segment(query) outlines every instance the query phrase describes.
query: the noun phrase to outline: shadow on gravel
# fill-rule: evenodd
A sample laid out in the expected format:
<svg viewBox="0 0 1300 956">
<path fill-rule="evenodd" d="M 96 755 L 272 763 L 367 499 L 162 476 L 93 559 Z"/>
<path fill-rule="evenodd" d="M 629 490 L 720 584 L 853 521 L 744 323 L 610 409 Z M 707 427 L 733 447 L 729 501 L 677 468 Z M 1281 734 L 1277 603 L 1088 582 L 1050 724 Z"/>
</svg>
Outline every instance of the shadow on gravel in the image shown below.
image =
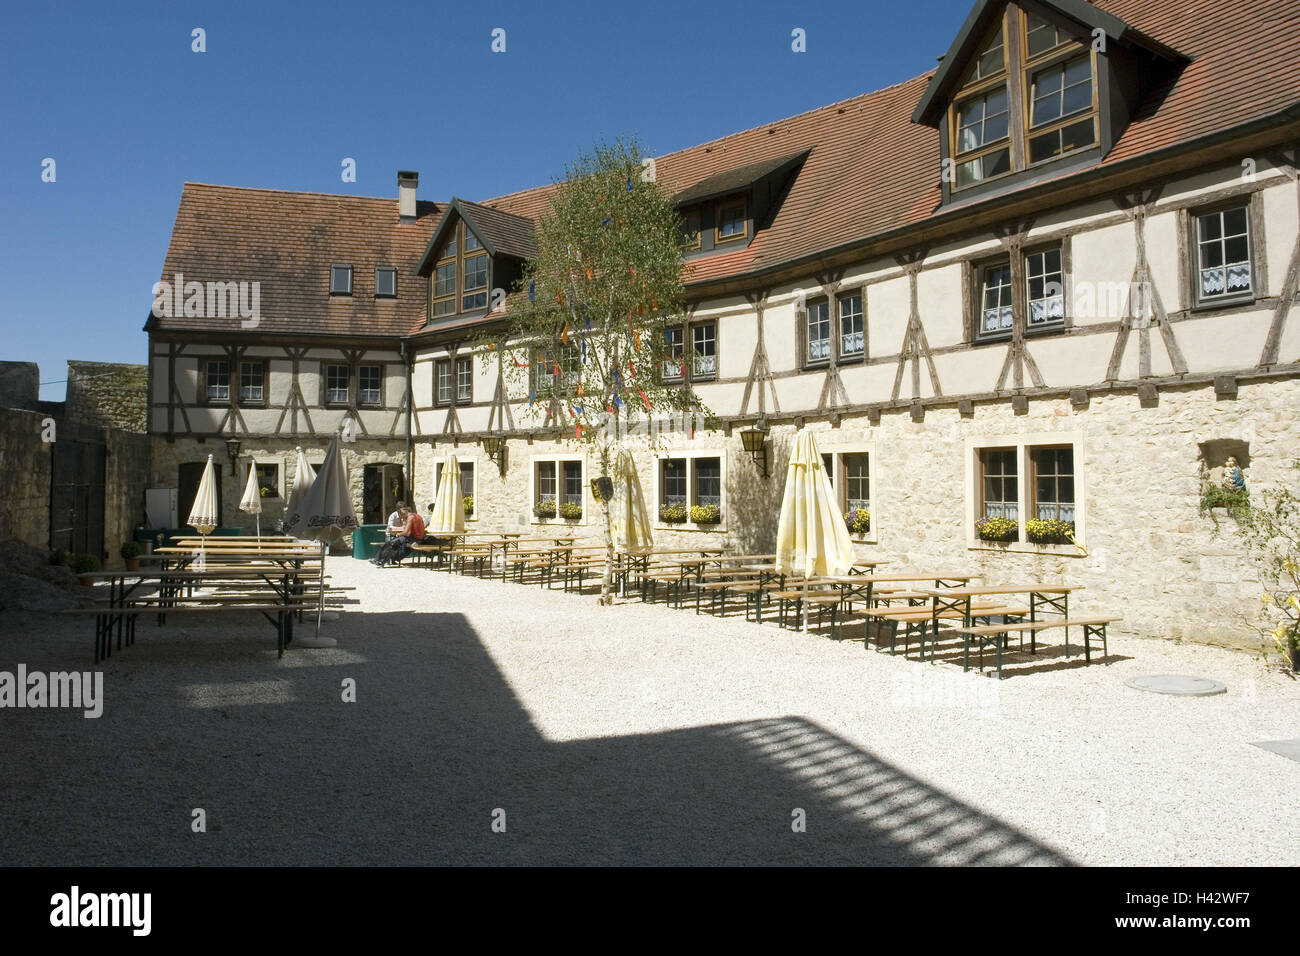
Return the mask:
<svg viewBox="0 0 1300 956">
<path fill-rule="evenodd" d="M 96 721 L 54 711 L 8 711 L 0 732 L 5 752 L 22 758 L 0 786 L 0 864 L 265 864 L 645 864 L 1068 865 L 1072 861 L 1011 827 L 909 776 L 878 757 L 797 716 L 649 734 L 558 742 L 543 739 L 463 616 L 348 613 L 333 632 L 342 636 L 340 651 L 291 650 L 280 663 L 249 635 L 143 629 L 137 644 L 105 665 L 106 713 Z M 356 703 L 342 703 L 340 686 L 347 677 L 356 681 Z M 207 833 L 190 832 L 193 808 L 205 809 Z M 29 668 L 81 667 L 69 661 L 28 663 Z M 504 810 L 505 833 L 492 832 L 493 813 Z M 114 685 L 131 687 L 131 699 L 114 701 Z M 806 820 L 806 833 L 792 830 L 798 810 Z M 610 685 L 610 694 L 635 693 L 633 688 Z"/>
</svg>

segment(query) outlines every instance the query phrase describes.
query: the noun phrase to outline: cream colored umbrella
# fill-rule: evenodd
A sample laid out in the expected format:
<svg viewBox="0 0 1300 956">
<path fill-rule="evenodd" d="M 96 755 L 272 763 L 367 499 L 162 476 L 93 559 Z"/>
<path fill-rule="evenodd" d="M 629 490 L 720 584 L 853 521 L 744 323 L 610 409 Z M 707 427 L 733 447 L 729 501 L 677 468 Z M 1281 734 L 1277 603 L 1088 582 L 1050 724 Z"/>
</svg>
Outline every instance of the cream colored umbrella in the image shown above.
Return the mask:
<svg viewBox="0 0 1300 956">
<path fill-rule="evenodd" d="M 331 442 L 320 472 L 316 475 L 295 510 L 286 513 L 285 532 L 297 538 L 321 541 L 320 601 L 318 605 L 317 638 L 299 641 L 302 647 L 328 647 L 337 643 L 332 639 L 318 636 L 323 612 L 326 544 L 342 539 L 359 527 L 352 504 L 339 445 L 339 437 L 337 433 Z"/>
<path fill-rule="evenodd" d="M 617 453 L 613 475 L 614 489 L 610 513 L 615 552 L 636 555 L 650 554 L 654 546 L 651 526 L 638 474 L 632 457 L 628 449 L 622 448 Z"/>
<path fill-rule="evenodd" d="M 778 526 L 776 568 L 780 574 L 803 576 L 803 631 L 807 630 L 808 602 L 808 580 L 813 577 L 846 574 L 852 567 L 855 555 L 847 527 L 840 512 L 813 433 L 806 427 L 797 432 L 789 464 Z"/>
<path fill-rule="evenodd" d="M 296 450 L 297 456 L 296 468 L 292 487 L 285 504 L 284 519 L 287 524 L 290 516 L 300 508 L 306 494 L 312 485 L 316 476 L 314 471 L 308 462 L 302 448 L 298 446 Z"/>
<path fill-rule="evenodd" d="M 257 536 L 260 541 L 260 514 L 262 510 L 260 487 L 257 480 L 256 463 L 250 461 L 246 486 L 238 507 L 240 511 L 252 514 L 256 516 Z"/>
<path fill-rule="evenodd" d="M 465 534 L 464 504 L 461 492 L 460 467 L 456 454 L 449 454 L 444 461 L 441 474 L 434 497 L 434 505 L 426 534 L 436 535 L 461 535 Z"/>
<path fill-rule="evenodd" d="M 201 570 L 205 563 L 205 552 L 206 536 L 212 533 L 218 523 L 217 508 L 217 492 L 213 456 L 209 454 L 187 521 L 202 537 L 199 557 L 196 562 L 196 567 Z"/>
</svg>

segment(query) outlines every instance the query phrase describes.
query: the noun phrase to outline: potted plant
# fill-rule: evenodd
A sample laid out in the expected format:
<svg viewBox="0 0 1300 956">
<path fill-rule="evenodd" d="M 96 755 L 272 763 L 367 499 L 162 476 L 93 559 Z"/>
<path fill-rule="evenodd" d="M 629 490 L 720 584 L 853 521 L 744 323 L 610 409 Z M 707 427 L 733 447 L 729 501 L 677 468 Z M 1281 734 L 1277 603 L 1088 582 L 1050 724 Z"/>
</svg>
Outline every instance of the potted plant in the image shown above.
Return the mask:
<svg viewBox="0 0 1300 956">
<path fill-rule="evenodd" d="M 53 566 L 67 566 L 71 558 L 70 552 L 61 548 L 50 551 L 49 564 Z"/>
<path fill-rule="evenodd" d="M 119 550 L 119 554 L 124 559 L 126 570 L 134 572 L 139 570 L 139 558 L 143 550 L 141 546 L 138 542 L 132 540 L 124 543 Z"/>
<path fill-rule="evenodd" d="M 870 530 L 870 513 L 868 509 L 855 508 L 849 510 L 844 516 L 845 521 L 848 528 L 851 533 L 860 534 L 864 534 Z"/>
<path fill-rule="evenodd" d="M 976 523 L 976 535 L 982 540 L 996 542 L 1009 542 L 1016 539 L 1019 528 L 1018 522 L 1009 518 L 993 516 L 985 516 Z"/>
<path fill-rule="evenodd" d="M 1074 538 L 1074 523 L 1057 519 L 1030 519 L 1025 522 L 1025 532 L 1029 541 L 1040 544 L 1067 544 L 1072 542 Z"/>
<path fill-rule="evenodd" d="M 463 503 L 464 515 L 467 517 L 471 517 L 474 513 L 475 501 L 473 495 L 467 495 L 463 497 Z"/>
<path fill-rule="evenodd" d="M 83 586 L 88 587 L 93 586 L 94 580 L 90 575 L 101 570 L 101 561 L 97 556 L 90 554 L 81 554 L 74 557 L 71 561 L 71 568 L 78 576 L 79 583 Z"/>
<path fill-rule="evenodd" d="M 688 510 L 684 504 L 664 504 L 660 506 L 659 513 L 660 520 L 666 523 L 677 524 L 684 523 L 688 516 Z"/>
<path fill-rule="evenodd" d="M 545 499 L 538 502 L 533 509 L 535 514 L 538 518 L 545 519 L 554 518 L 557 512 L 556 503 L 553 499 Z"/>
<path fill-rule="evenodd" d="M 581 518 L 583 514 L 583 507 L 580 503 L 567 501 L 562 503 L 558 506 L 558 512 L 561 517 L 567 520 L 576 520 Z"/>
<path fill-rule="evenodd" d="M 700 525 L 708 525 L 719 524 L 721 520 L 721 514 L 719 505 L 710 504 L 708 505 L 695 505 L 690 508 L 690 517 L 693 522 Z"/>
</svg>

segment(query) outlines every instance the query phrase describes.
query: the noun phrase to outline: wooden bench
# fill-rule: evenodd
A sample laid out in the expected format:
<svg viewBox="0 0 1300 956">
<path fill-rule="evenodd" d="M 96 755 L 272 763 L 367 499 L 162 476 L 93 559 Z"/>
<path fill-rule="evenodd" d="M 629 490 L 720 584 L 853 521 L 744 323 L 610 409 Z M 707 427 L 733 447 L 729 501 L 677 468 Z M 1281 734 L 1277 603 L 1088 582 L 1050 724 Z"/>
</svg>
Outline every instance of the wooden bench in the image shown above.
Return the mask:
<svg viewBox="0 0 1300 956">
<path fill-rule="evenodd" d="M 96 620 L 94 663 L 98 664 L 112 655 L 112 640 L 115 627 L 117 632 L 117 650 L 135 644 L 135 620 L 141 614 L 161 612 L 167 614 L 258 612 L 276 627 L 278 656 L 282 658 L 284 649 L 292 641 L 293 615 L 317 610 L 316 603 L 274 601 L 243 597 L 215 602 L 191 603 L 187 598 L 184 603 L 177 604 L 174 598 L 168 598 L 165 604 L 160 600 L 148 600 L 123 607 L 70 608 L 58 612 L 70 616 L 94 616 Z M 325 609 L 337 609 L 340 603 L 326 600 Z M 360 603 L 353 599 L 347 603 Z"/>
<path fill-rule="evenodd" d="M 969 670 L 969 650 L 972 637 L 978 640 L 979 666 L 983 671 L 983 650 L 986 643 L 992 641 L 997 646 L 997 673 L 1000 680 L 1002 676 L 1002 662 L 1003 636 L 1011 631 L 1028 632 L 1031 636 L 1031 653 L 1036 653 L 1036 636 L 1038 632 L 1055 628 L 1065 628 L 1065 642 L 1067 658 L 1069 653 L 1068 628 L 1073 626 L 1082 627 L 1084 634 L 1084 646 L 1085 662 L 1090 663 L 1090 641 L 1099 637 L 1103 644 L 1103 660 L 1108 657 L 1107 630 L 1108 625 L 1122 620 L 1121 616 L 1091 616 L 1087 617 L 1061 618 L 959 628 L 958 632 L 964 636 L 964 670 Z"/>
<path fill-rule="evenodd" d="M 929 604 L 864 609 L 863 636 L 864 650 L 870 647 L 870 624 L 874 620 L 887 622 L 890 626 L 890 653 L 894 654 L 899 623 L 904 625 L 904 653 L 906 657 L 912 634 L 919 633 L 921 653 L 921 660 L 925 660 L 926 637 L 935 619 L 964 621 L 964 615 L 957 610 L 947 609 L 935 614 Z M 991 617 L 1021 617 L 1031 612 L 1026 608 L 985 603 L 971 606 L 971 620 L 986 620 Z M 931 640 L 931 657 L 937 640 L 937 632 Z"/>
</svg>

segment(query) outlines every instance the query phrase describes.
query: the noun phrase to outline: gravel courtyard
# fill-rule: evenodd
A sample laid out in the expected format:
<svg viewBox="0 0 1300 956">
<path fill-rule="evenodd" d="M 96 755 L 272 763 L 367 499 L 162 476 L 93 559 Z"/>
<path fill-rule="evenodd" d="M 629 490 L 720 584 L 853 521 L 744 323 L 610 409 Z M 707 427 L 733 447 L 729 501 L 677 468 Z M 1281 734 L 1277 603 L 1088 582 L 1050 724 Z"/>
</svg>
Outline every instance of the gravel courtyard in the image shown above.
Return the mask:
<svg viewBox="0 0 1300 956">
<path fill-rule="evenodd" d="M 137 644 L 103 664 L 105 705 L 99 720 L 68 710 L 0 709 L 0 741 L 7 769 L 0 779 L 0 864 L 512 864 L 516 863 L 1212 865 L 1300 864 L 1300 835 L 1290 823 L 1300 764 L 1250 744 L 1300 736 L 1300 683 L 1238 651 L 1110 636 L 1111 664 L 1083 666 L 1078 644 L 1067 661 L 1057 634 L 1031 662 L 1017 656 L 1004 682 L 961 673 L 952 640 L 940 648 L 948 663 L 921 664 L 843 640 L 635 602 L 601 610 L 593 597 L 342 558 L 328 562 L 336 584 L 356 586 L 361 603 L 325 626 L 337 649 L 292 649 L 277 661 L 272 628 L 254 618 L 140 620 Z M 91 670 L 90 621 L 11 612 L 0 615 L 0 670 Z M 1196 674 L 1224 681 L 1227 695 L 1181 699 L 1132 690 L 1125 678 L 1158 673 Z M 205 811 L 206 833 L 191 829 L 195 808 Z M 356 702 L 343 702 L 343 684 L 355 680 Z"/>
</svg>

